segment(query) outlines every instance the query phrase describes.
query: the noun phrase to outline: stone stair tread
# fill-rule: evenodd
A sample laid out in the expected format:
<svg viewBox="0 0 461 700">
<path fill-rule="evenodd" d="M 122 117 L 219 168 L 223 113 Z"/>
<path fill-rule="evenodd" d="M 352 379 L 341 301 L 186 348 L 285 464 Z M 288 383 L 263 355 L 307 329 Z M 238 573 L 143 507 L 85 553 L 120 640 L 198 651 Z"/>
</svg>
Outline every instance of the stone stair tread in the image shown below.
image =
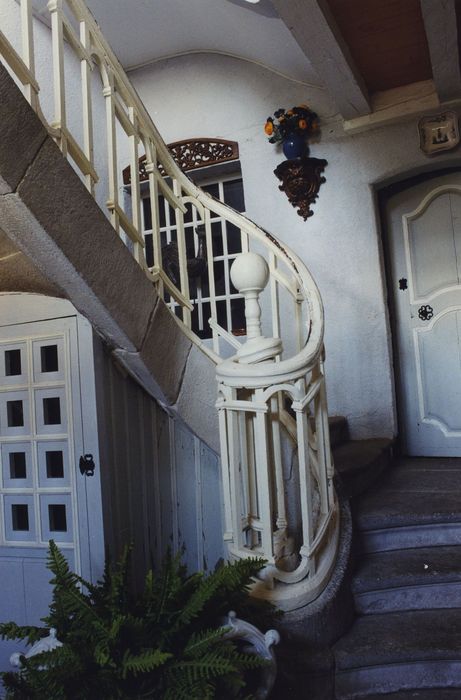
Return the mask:
<svg viewBox="0 0 461 700">
<path fill-rule="evenodd" d="M 352 588 L 355 593 L 405 586 L 412 586 L 429 585 L 442 582 L 461 582 L 461 546 L 456 544 L 451 546 L 426 547 L 378 552 L 362 556 L 352 582 Z"/>
<path fill-rule="evenodd" d="M 400 691 L 393 693 L 367 695 L 362 698 L 362 700 L 461 700 L 461 688 L 430 688 L 432 689 Z"/>
<path fill-rule="evenodd" d="M 334 461 L 336 470 L 343 476 L 367 467 L 372 462 L 381 455 L 382 451 L 391 445 L 392 441 L 386 438 L 373 438 L 365 440 L 352 440 L 339 446 L 334 449 Z"/>
<path fill-rule="evenodd" d="M 349 498 L 355 498 L 364 492 L 388 469 L 391 462 L 393 441 L 386 438 L 373 438 L 365 440 L 354 440 L 343 443 L 332 450 L 334 463 L 337 476 L 337 485 L 344 497 Z"/>
<path fill-rule="evenodd" d="M 340 445 L 346 442 L 349 438 L 348 426 L 347 419 L 343 416 L 329 416 L 330 443 L 332 449 L 336 448 Z"/>
<path fill-rule="evenodd" d="M 360 497 L 354 506 L 354 520 L 361 531 L 427 524 L 447 523 L 461 521 L 461 460 L 452 458 L 434 460 L 422 459 L 417 461 L 401 460 L 398 465 L 384 474 L 374 488 Z"/>
<path fill-rule="evenodd" d="M 457 608 L 441 615 L 440 610 L 424 610 L 390 613 L 379 615 L 368 615 L 357 619 L 350 631 L 335 644 L 334 649 L 337 671 L 343 671 L 353 669 L 382 666 L 389 664 L 401 664 L 406 662 L 460 659 L 461 644 L 461 609 Z"/>
</svg>

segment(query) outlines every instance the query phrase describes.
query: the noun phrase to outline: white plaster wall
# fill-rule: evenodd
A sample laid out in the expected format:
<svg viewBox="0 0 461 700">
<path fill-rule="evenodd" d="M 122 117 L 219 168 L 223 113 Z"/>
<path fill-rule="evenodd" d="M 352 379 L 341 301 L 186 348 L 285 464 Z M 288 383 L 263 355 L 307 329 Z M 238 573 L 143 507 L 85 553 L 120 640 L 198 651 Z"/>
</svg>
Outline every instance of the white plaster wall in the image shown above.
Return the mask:
<svg viewBox="0 0 461 700">
<path fill-rule="evenodd" d="M 166 142 L 192 137 L 218 136 L 239 142 L 248 216 L 287 242 L 304 260 L 318 283 L 325 304 L 326 322 L 327 383 L 330 413 L 347 415 L 353 437 L 392 436 L 396 430 L 390 336 L 379 232 L 374 199 L 374 185 L 390 178 L 398 178 L 416 171 L 434 169 L 459 159 L 457 152 L 430 159 L 420 153 L 416 119 L 352 136 L 345 134 L 326 93 L 321 89 L 289 81 L 261 67 L 232 58 L 203 54 L 169 59 L 129 74 Z M 326 183 L 322 185 L 313 216 L 304 223 L 278 188 L 278 182 L 272 172 L 283 157 L 274 146 L 268 144 L 262 128 L 266 117 L 279 107 L 289 107 L 307 101 L 322 117 L 323 126 L 320 142 L 311 148 L 311 155 L 327 159 Z"/>
</svg>

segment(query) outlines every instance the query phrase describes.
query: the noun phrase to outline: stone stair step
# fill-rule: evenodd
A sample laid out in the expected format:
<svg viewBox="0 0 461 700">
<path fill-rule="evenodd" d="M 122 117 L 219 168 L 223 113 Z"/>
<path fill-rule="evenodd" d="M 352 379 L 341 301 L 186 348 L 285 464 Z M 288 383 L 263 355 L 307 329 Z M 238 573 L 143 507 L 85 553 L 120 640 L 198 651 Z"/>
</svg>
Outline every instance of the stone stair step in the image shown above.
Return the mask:
<svg viewBox="0 0 461 700">
<path fill-rule="evenodd" d="M 461 544 L 461 460 L 451 458 L 437 459 L 401 460 L 397 466 L 385 473 L 373 489 L 360 497 L 354 505 L 354 518 L 360 537 L 364 551 L 377 551 L 428 546 Z"/>
<path fill-rule="evenodd" d="M 379 552 L 363 556 L 355 574 L 352 584 L 356 609 L 360 615 L 409 610 L 461 607 L 461 546 L 440 546 Z"/>
<path fill-rule="evenodd" d="M 450 458 L 443 459 L 400 460 L 399 464 L 385 474 L 370 492 L 362 495 L 354 510 L 355 521 L 361 530 L 376 529 L 427 523 L 449 522 L 461 517 L 461 460 Z"/>
<path fill-rule="evenodd" d="M 441 616 L 439 610 L 424 610 L 389 613 L 381 615 L 367 615 L 357 619 L 349 632 L 337 642 L 334 648 L 336 664 L 336 700 L 353 700 L 375 694 L 393 693 L 407 690 L 456 687 L 461 689 L 461 609 L 453 608 L 450 613 Z"/>
<path fill-rule="evenodd" d="M 392 459 L 392 441 L 385 438 L 377 438 L 373 439 L 349 441 L 333 449 L 333 457 L 336 471 L 339 476 L 344 495 L 349 498 L 357 496 L 362 493 L 390 466 Z"/>
</svg>

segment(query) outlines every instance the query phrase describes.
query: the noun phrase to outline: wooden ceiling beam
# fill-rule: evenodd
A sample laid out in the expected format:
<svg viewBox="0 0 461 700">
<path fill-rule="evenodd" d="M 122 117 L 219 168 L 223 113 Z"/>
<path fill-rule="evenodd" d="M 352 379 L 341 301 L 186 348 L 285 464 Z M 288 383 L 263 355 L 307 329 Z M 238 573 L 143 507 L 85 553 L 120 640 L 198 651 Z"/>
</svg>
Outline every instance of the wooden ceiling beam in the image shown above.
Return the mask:
<svg viewBox="0 0 461 700">
<path fill-rule="evenodd" d="M 461 79 L 460 60 L 458 40 L 458 27 L 456 11 L 457 0 L 420 0 L 421 8 L 429 49 L 434 82 L 440 102 L 453 100 L 461 97 Z"/>
<path fill-rule="evenodd" d="M 274 6 L 329 92 L 341 115 L 347 120 L 369 113 L 371 109 L 368 92 L 362 77 L 356 68 L 349 50 L 343 39 L 332 14 L 325 0 L 272 0 Z"/>
</svg>

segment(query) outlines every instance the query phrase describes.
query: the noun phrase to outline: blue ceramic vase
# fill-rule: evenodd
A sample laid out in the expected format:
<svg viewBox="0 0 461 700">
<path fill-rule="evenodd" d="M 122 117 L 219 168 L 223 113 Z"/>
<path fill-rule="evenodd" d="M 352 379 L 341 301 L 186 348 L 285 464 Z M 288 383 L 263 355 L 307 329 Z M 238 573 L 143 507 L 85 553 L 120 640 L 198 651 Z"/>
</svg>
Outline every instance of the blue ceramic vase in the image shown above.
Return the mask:
<svg viewBox="0 0 461 700">
<path fill-rule="evenodd" d="M 288 159 L 300 158 L 306 154 L 307 146 L 305 136 L 297 132 L 293 132 L 286 137 L 283 141 L 282 145 L 282 149 L 285 156 Z"/>
</svg>

